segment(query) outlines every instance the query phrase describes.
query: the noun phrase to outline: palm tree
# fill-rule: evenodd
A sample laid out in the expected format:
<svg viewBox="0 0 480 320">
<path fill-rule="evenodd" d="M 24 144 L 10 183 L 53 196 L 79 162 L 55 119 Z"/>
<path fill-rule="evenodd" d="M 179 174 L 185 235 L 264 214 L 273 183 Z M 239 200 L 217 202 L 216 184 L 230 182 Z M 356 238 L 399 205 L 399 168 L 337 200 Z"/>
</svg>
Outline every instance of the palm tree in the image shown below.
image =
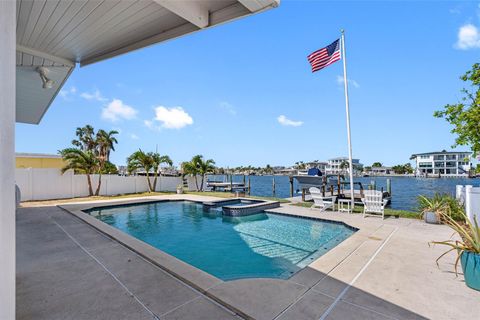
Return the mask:
<svg viewBox="0 0 480 320">
<path fill-rule="evenodd" d="M 100 129 L 96 134 L 94 128 L 90 125 L 86 125 L 83 127 L 78 127 L 76 130 L 77 139 L 72 140 L 72 144 L 78 148 L 69 148 L 59 151 L 62 156 L 67 163 L 65 171 L 70 167 L 76 170 L 76 172 L 87 172 L 87 178 L 89 185 L 89 191 L 90 195 L 93 195 L 91 184 L 91 179 L 89 175 L 96 173 L 99 175 L 98 185 L 95 191 L 95 195 L 99 195 L 102 181 L 102 173 L 109 172 L 115 172 L 116 168 L 109 160 L 110 153 L 115 150 L 114 147 L 118 142 L 115 136 L 119 131 L 112 130 L 108 132 Z M 92 165 L 89 170 L 85 171 L 84 169 L 80 168 L 75 169 L 77 165 L 81 167 L 87 165 L 87 161 L 90 165 L 95 162 L 94 166 Z"/>
<path fill-rule="evenodd" d="M 266 172 L 264 173 L 271 174 L 274 172 L 274 171 L 272 167 L 271 168 L 270 164 L 267 164 L 264 170 Z"/>
<path fill-rule="evenodd" d="M 199 189 L 197 176 L 199 173 L 199 169 L 193 161 L 193 158 L 192 161 L 187 161 L 182 163 L 181 166 L 183 175 L 191 175 L 195 177 L 196 190 L 198 191 Z"/>
<path fill-rule="evenodd" d="M 115 151 L 114 145 L 118 143 L 118 142 L 115 136 L 119 133 L 118 131 L 114 130 L 107 132 L 105 130 L 99 129 L 96 135 L 96 143 L 98 147 L 98 154 L 100 158 L 104 159 L 105 162 L 109 161 L 111 159 L 109 159 L 111 151 Z"/>
<path fill-rule="evenodd" d="M 90 175 L 94 173 L 99 170 L 99 163 L 97 158 L 95 154 L 91 151 L 86 151 L 75 148 L 67 148 L 59 151 L 59 152 L 66 163 L 66 165 L 61 169 L 62 173 L 72 168 L 76 173 L 81 173 L 86 174 L 89 191 L 89 195 L 93 196 L 92 182 Z M 100 180 L 95 193 L 96 196 L 98 196 L 100 187 Z"/>
<path fill-rule="evenodd" d="M 159 153 L 155 152 L 151 152 L 147 154 L 147 155 L 151 157 L 152 161 L 152 167 L 154 176 L 153 187 L 153 191 L 155 191 L 157 182 L 158 174 L 160 166 L 163 163 L 167 164 L 172 167 L 173 163 L 173 162 L 168 155 L 160 155 Z"/>
<path fill-rule="evenodd" d="M 150 193 L 152 191 L 152 187 L 151 182 L 149 178 L 149 174 L 154 165 L 152 157 L 140 149 L 136 151 L 127 158 L 127 171 L 130 173 L 137 170 L 143 169 L 145 172 L 149 190 Z"/>
<path fill-rule="evenodd" d="M 349 168 L 349 162 L 348 162 L 345 160 L 344 160 L 340 163 L 339 167 L 342 171 L 343 172 L 347 171 L 345 169 Z"/>
<path fill-rule="evenodd" d="M 77 127 L 76 132 L 77 139 L 72 140 L 72 144 L 77 147 L 78 147 L 84 151 L 93 151 L 96 147 L 97 143 L 95 138 L 94 129 L 91 125 L 87 125 L 83 127 Z"/>
<path fill-rule="evenodd" d="M 202 155 L 195 155 L 191 161 L 182 163 L 182 170 L 184 175 L 190 175 L 194 176 L 197 191 L 202 191 L 206 174 L 210 172 L 214 172 L 215 168 L 215 161 L 211 159 L 204 160 Z M 199 188 L 198 181 L 198 175 L 202 176 L 202 182 Z"/>
<path fill-rule="evenodd" d="M 110 152 L 115 150 L 114 145 L 118 142 L 114 135 L 119 133 L 118 131 L 112 130 L 107 133 L 105 130 L 100 129 L 97 133 L 95 139 L 92 144 L 95 149 L 96 154 L 99 162 L 99 181 L 96 192 L 96 196 L 99 193 L 101 185 L 102 173 L 106 165 L 109 161 Z"/>
<path fill-rule="evenodd" d="M 200 190 L 203 191 L 203 188 L 204 182 L 206 178 L 206 174 L 214 172 L 215 168 L 215 162 L 213 159 L 203 160 L 203 156 L 199 155 L 197 156 L 197 161 L 199 168 L 199 173 L 202 177 L 202 180 Z"/>
</svg>

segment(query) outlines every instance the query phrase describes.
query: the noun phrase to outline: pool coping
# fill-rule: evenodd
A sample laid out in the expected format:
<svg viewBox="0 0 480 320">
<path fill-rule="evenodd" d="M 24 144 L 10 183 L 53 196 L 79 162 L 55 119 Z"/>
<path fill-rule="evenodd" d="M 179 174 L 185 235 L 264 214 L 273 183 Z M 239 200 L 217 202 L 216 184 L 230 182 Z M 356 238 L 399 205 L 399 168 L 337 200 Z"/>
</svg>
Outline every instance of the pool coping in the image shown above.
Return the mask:
<svg viewBox="0 0 480 320">
<path fill-rule="evenodd" d="M 309 268 L 328 274 L 332 270 L 361 245 L 370 234 L 375 231 L 370 228 L 362 228 L 358 226 L 352 226 L 338 219 L 328 219 L 293 213 L 288 213 L 277 211 L 285 207 L 267 210 L 265 212 L 276 214 L 342 224 L 357 231 L 324 254 L 294 274 L 288 279 L 266 278 L 250 278 L 224 281 L 173 256 L 95 218 L 84 211 L 95 208 L 102 208 L 114 206 L 147 203 L 188 201 L 198 203 L 208 202 L 186 195 L 182 197 L 155 197 L 96 202 L 57 205 L 62 209 L 86 223 L 95 229 L 140 255 L 140 256 L 202 293 L 208 296 L 232 311 L 248 319 L 253 318 L 248 314 L 248 310 L 241 310 L 232 303 L 228 302 L 219 295 L 211 292 L 213 288 L 218 287 L 225 283 L 240 282 L 247 280 L 270 281 L 275 281 L 289 283 L 297 283 L 292 278 L 308 277 Z"/>
</svg>

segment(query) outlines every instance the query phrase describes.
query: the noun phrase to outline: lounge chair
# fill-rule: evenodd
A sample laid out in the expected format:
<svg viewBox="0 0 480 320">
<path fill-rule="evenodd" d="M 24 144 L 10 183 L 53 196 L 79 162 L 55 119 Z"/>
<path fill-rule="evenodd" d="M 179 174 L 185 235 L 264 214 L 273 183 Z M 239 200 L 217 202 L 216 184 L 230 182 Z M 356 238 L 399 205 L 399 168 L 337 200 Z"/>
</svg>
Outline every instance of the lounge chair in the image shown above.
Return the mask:
<svg viewBox="0 0 480 320">
<path fill-rule="evenodd" d="M 381 191 L 371 190 L 366 190 L 362 199 L 362 204 L 363 202 L 364 208 L 363 217 L 370 215 L 376 216 L 381 215 L 384 220 L 384 211 L 386 204 L 387 206 L 388 200 L 383 200 L 383 194 Z"/>
<path fill-rule="evenodd" d="M 335 210 L 335 206 L 336 196 L 322 196 L 321 190 L 315 187 L 310 187 L 309 190 L 311 196 L 314 202 L 314 203 L 311 208 L 312 209 L 316 207 L 320 208 L 320 211 L 325 211 L 329 209 Z"/>
</svg>

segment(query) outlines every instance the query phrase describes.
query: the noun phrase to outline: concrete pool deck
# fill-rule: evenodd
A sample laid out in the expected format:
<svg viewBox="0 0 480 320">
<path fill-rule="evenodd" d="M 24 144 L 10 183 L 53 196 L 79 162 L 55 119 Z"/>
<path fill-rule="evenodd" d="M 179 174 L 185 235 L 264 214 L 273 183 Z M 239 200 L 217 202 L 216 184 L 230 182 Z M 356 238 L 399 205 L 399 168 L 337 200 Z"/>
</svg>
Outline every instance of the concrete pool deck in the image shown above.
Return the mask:
<svg viewBox="0 0 480 320">
<path fill-rule="evenodd" d="M 445 248 L 428 246 L 428 241 L 448 239 L 452 232 L 445 226 L 427 225 L 420 221 L 408 219 L 381 219 L 373 217 L 364 219 L 359 215 L 313 210 L 289 205 L 283 205 L 272 212 L 341 221 L 360 230 L 288 280 L 270 279 L 247 279 L 224 282 L 186 264 L 177 269 L 178 261 L 168 260 L 156 249 L 157 259 L 143 256 L 145 247 L 130 247 L 127 239 L 114 240 L 71 214 L 57 207 L 19 208 L 17 215 L 17 319 L 24 319 L 227 319 L 244 318 L 265 319 L 463 319 L 476 318 L 480 312 L 480 293 L 465 286 L 462 275 L 456 277 L 452 270 L 455 255 L 449 255 L 436 266 L 435 260 Z M 150 200 L 184 199 L 209 202 L 213 197 L 189 195 L 168 195 L 144 198 Z M 69 208 L 95 206 L 115 201 L 98 201 L 75 204 Z M 117 201 L 122 203 L 141 200 L 141 198 Z M 129 248 L 119 242 L 126 241 Z"/>
</svg>

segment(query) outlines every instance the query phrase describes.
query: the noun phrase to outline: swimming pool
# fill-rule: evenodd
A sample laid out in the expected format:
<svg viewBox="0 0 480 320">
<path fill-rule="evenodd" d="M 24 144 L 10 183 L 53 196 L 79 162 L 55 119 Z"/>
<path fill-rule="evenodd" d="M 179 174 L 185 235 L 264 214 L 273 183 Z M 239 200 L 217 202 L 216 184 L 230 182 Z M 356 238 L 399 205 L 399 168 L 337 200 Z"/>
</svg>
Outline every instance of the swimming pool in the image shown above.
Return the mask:
<svg viewBox="0 0 480 320">
<path fill-rule="evenodd" d="M 267 213 L 262 213 L 241 217 L 227 217 L 217 210 L 203 211 L 202 204 L 185 201 L 166 201 L 149 203 L 115 206 L 92 209 L 85 211 L 100 220 L 181 260 L 214 276 L 223 280 L 258 277 L 286 279 L 299 270 L 331 249 L 354 233 L 354 229 L 343 224 Z"/>
</svg>

